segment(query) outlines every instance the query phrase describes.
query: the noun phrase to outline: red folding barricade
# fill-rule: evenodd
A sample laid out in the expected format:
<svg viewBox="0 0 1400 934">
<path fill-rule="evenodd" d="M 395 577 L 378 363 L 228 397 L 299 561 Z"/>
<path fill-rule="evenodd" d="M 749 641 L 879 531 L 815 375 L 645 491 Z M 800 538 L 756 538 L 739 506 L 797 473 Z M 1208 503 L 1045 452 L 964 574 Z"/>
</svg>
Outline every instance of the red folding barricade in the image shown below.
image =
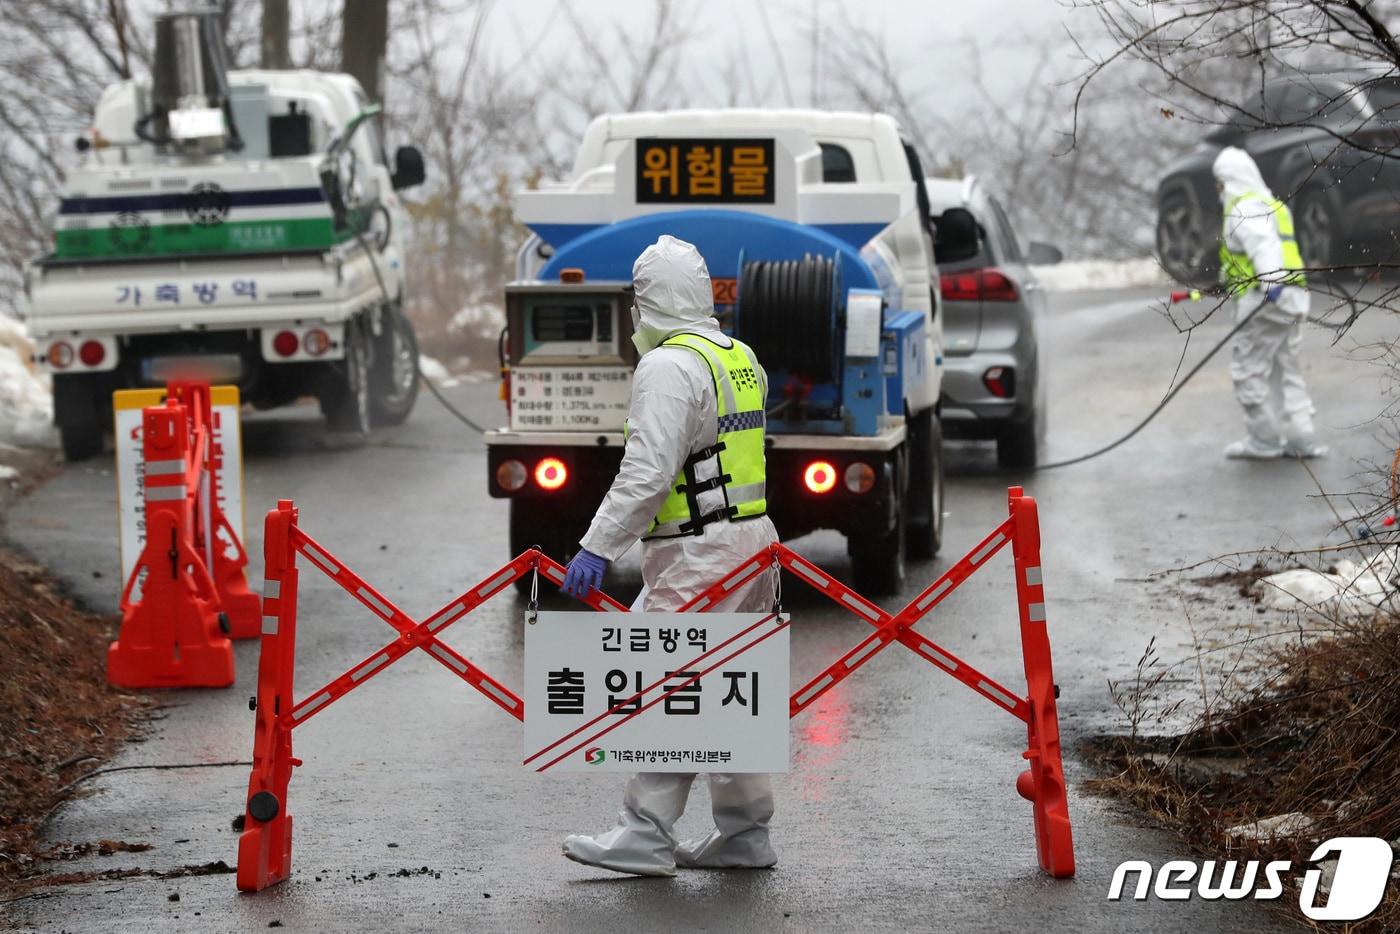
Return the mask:
<svg viewBox="0 0 1400 934">
<path fill-rule="evenodd" d="M 195 412 L 169 397 L 165 404 L 143 410 L 143 456 L 145 463 L 146 542 L 121 595 L 122 617 L 118 639 L 109 646 L 107 673 L 110 684 L 133 688 L 176 687 L 226 687 L 234 682 L 234 662 L 231 644 L 225 632 L 217 589 L 204 564 L 199 542 L 201 493 L 205 483 L 208 429 Z"/>
<path fill-rule="evenodd" d="M 231 639 L 252 639 L 260 635 L 261 600 L 249 589 L 246 574 L 248 560 L 244 547 L 220 506 L 220 472 L 225 454 L 222 446 L 213 443 L 216 424 L 209 383 L 173 380 L 168 386 L 167 395 L 198 414 L 199 421 L 209 429 L 210 437 L 205 474 L 207 486 L 202 492 L 202 509 L 197 519 L 203 526 L 203 534 L 196 537 L 196 546 L 214 582 Z"/>
<path fill-rule="evenodd" d="M 287 812 L 287 789 L 292 767 L 302 764 L 292 756 L 291 730 L 416 648 L 423 650 L 518 720 L 525 719 L 522 699 L 435 637 L 525 574 L 536 571 L 556 585 L 563 581 L 565 569 L 539 551 L 529 550 L 421 622 L 414 621 L 297 527 L 297 510 L 284 500 L 267 517 L 264 606 L 253 763 L 243 832 L 239 841 L 237 886 L 255 892 L 285 879 L 290 871 L 291 817 Z M 1060 749 L 1054 680 L 1047 631 L 1036 504 L 1018 488 L 1009 490 L 1009 518 L 899 612 L 889 614 L 784 545 L 776 544 L 758 553 L 683 606 L 681 611 L 705 611 L 776 563 L 871 625 L 874 631 L 790 697 L 790 717 L 798 714 L 892 643 L 898 642 L 1028 725 L 1027 770 L 1016 781 L 1017 791 L 1031 802 L 1039 865 L 1055 878 L 1074 874 L 1073 849 Z M 1012 544 L 1027 690 L 1025 698 L 1001 685 L 912 628 L 1006 544 Z M 400 633 L 398 638 L 299 702 L 294 701 L 293 683 L 298 553 Z M 524 760 L 541 772 L 780 631 L 788 622 L 774 611 L 723 643 L 714 646 L 678 669 L 696 673 L 682 682 L 659 680 Z M 584 601 L 596 611 L 626 611 L 626 607 L 597 590 Z M 608 716 L 635 703 L 637 709 L 623 716 Z M 640 702 L 665 683 L 669 686 L 644 703 Z"/>
</svg>

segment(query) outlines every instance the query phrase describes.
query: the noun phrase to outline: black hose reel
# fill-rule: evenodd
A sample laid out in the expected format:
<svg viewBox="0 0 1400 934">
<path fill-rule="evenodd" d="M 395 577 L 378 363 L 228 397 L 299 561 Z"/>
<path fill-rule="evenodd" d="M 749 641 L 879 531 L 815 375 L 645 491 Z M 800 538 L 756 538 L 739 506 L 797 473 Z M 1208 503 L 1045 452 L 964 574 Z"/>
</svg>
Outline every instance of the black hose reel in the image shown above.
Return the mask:
<svg viewBox="0 0 1400 934">
<path fill-rule="evenodd" d="M 767 370 L 800 374 L 815 383 L 839 383 L 842 344 L 838 317 L 843 308 L 839 259 L 808 254 L 800 260 L 743 262 L 736 300 L 734 335 L 753 348 Z"/>
</svg>

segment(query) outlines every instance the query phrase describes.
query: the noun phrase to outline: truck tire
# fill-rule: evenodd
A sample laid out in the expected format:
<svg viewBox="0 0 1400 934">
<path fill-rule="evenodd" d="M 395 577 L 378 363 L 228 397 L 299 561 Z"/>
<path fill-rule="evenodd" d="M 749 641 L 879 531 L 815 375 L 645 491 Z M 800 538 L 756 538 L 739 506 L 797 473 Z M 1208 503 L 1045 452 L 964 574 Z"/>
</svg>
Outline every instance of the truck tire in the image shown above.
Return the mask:
<svg viewBox="0 0 1400 934">
<path fill-rule="evenodd" d="M 859 533 L 848 536 L 848 552 L 851 558 L 853 585 L 858 592 L 867 597 L 881 597 L 894 595 L 902 591 L 905 581 L 906 526 L 904 502 L 900 502 L 895 510 L 895 522 L 891 529 L 878 533 Z M 902 464 L 896 464 L 895 488 L 901 491 L 901 496 L 907 493 L 907 485 L 903 483 L 905 472 Z"/>
<path fill-rule="evenodd" d="M 100 455 L 104 451 L 105 427 L 102 417 L 105 406 L 98 396 L 98 386 L 90 377 L 79 375 L 53 376 L 54 418 L 58 427 L 65 461 L 77 462 Z"/>
<path fill-rule="evenodd" d="M 561 512 L 556 503 L 528 498 L 514 498 L 509 501 L 509 533 L 510 555 L 512 559 L 536 545 L 547 555 L 562 564 L 566 564 L 578 549 L 578 542 L 587 528 L 575 528 Z M 531 588 L 531 574 L 516 580 L 516 590 L 527 597 Z M 541 592 L 553 591 L 553 585 L 542 582 Z"/>
<path fill-rule="evenodd" d="M 945 467 L 941 421 L 931 407 L 910 419 L 908 441 L 910 448 L 910 480 L 908 492 L 908 522 L 905 556 L 911 560 L 929 560 L 936 556 L 942 545 Z"/>
<path fill-rule="evenodd" d="M 330 385 L 321 397 L 321 405 L 331 431 L 366 438 L 370 429 L 370 393 L 367 339 L 360 321 L 348 323 L 345 333 L 345 358 L 334 366 Z"/>
<path fill-rule="evenodd" d="M 1039 443 L 1039 424 L 1036 413 L 1032 411 L 1024 420 L 1010 422 L 1003 428 L 996 441 L 999 468 L 1010 470 L 1033 470 L 1038 463 Z"/>
<path fill-rule="evenodd" d="M 374 340 L 373 357 L 370 369 L 370 421 L 376 426 L 392 426 L 404 423 L 414 406 L 419 389 L 418 368 L 419 351 L 412 326 L 397 306 L 390 306 L 385 312 L 381 334 Z"/>
</svg>

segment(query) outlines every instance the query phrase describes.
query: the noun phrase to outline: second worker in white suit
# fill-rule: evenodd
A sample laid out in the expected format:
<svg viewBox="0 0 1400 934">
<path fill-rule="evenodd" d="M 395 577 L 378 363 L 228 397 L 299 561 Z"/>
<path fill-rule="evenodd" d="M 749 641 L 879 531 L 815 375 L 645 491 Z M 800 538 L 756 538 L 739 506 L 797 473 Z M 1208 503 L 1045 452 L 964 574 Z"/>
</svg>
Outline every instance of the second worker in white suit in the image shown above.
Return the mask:
<svg viewBox="0 0 1400 934">
<path fill-rule="evenodd" d="M 1241 149 L 1226 146 L 1214 160 L 1213 170 L 1223 207 L 1221 277 L 1226 290 L 1235 297 L 1237 323 L 1253 312 L 1253 318 L 1235 335 L 1230 373 L 1244 416 L 1247 437 L 1226 447 L 1228 458 L 1271 459 L 1286 455 L 1309 458 L 1325 455 L 1327 448 L 1316 441 L 1313 422 L 1313 405 L 1302 374 L 1300 356 L 1302 325 L 1311 304 L 1291 213 L 1269 190 L 1252 158 Z"/>
<path fill-rule="evenodd" d="M 692 244 L 664 235 L 638 258 L 633 268 L 635 344 L 642 355 L 634 374 L 624 455 L 616 477 L 568 569 L 563 589 L 580 597 L 599 585 L 608 565 L 641 539 L 644 588 L 633 609 L 672 612 L 779 537 L 766 514 L 764 440 L 767 377 L 750 348 L 723 333 L 714 319 L 712 284 L 705 261 Z M 564 841 L 564 856 L 585 864 L 638 875 L 674 875 L 676 867 L 759 868 L 776 864 L 767 826 L 774 809 L 770 777 L 765 774 L 710 774 L 709 781 L 715 827 L 706 838 L 680 843 L 672 830 L 683 813 L 695 774 L 643 773 L 630 779 L 616 826 L 597 836 L 572 835 Z M 714 607 L 729 612 L 767 612 L 773 604 L 771 569 Z"/>
</svg>

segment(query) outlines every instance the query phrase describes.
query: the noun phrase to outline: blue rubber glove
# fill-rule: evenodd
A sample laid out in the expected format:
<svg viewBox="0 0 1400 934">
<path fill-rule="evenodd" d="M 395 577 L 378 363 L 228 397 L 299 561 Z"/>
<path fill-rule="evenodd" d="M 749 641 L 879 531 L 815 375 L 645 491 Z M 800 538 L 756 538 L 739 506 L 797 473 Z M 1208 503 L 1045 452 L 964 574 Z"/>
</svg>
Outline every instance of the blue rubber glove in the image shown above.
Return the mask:
<svg viewBox="0 0 1400 934">
<path fill-rule="evenodd" d="M 1270 302 L 1276 303 L 1282 294 L 1284 286 L 1280 284 L 1271 284 L 1266 291 L 1266 300 Z"/>
<path fill-rule="evenodd" d="M 584 598 L 594 589 L 599 589 L 609 565 L 609 561 L 584 549 L 580 549 L 567 566 L 566 573 L 562 586 L 564 592 L 580 599 Z"/>
</svg>

